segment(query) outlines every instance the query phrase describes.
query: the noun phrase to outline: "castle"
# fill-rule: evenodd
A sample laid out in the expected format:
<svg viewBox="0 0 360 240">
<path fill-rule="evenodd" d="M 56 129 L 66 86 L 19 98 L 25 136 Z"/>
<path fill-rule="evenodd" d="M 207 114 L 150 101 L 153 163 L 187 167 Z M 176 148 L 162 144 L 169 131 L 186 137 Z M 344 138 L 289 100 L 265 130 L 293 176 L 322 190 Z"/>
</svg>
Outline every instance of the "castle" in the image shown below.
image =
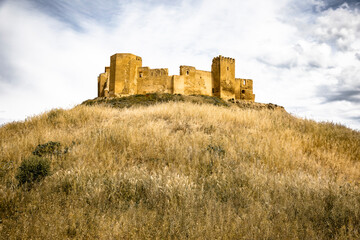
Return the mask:
<svg viewBox="0 0 360 240">
<path fill-rule="evenodd" d="M 180 75 L 176 75 L 168 76 L 168 68 L 152 69 L 148 67 L 142 67 L 142 58 L 133 54 L 125 53 L 118 53 L 111 56 L 110 61 L 110 67 L 105 67 L 105 73 L 101 73 L 98 78 L 98 97 L 116 97 L 137 94 L 156 93 L 154 92 L 175 94 L 194 95 L 192 94 L 214 96 L 224 99 L 237 99 L 251 101 L 255 101 L 255 96 L 253 93 L 253 81 L 250 79 L 235 78 L 235 59 L 221 56 L 215 57 L 212 62 L 211 71 L 203 71 L 191 66 L 180 66 Z"/>
</svg>

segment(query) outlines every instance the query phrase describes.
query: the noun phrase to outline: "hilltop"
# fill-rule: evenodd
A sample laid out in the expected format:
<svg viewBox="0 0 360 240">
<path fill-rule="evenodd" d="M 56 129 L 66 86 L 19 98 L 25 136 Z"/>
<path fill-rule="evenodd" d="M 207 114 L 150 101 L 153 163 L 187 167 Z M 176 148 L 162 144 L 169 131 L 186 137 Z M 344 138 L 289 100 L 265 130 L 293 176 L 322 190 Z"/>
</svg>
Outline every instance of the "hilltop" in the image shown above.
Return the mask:
<svg viewBox="0 0 360 240">
<path fill-rule="evenodd" d="M 128 108 L 134 106 L 147 106 L 156 104 L 160 103 L 173 102 L 188 102 L 198 104 L 211 104 L 217 106 L 222 106 L 226 107 L 235 106 L 246 109 L 256 109 L 258 110 L 263 109 L 284 110 L 284 108 L 275 104 L 270 103 L 268 104 L 239 100 L 231 99 L 227 101 L 218 97 L 202 95 L 183 95 L 179 94 L 159 93 L 150 93 L 146 94 L 142 94 L 132 95 L 124 97 L 100 97 L 90 100 L 85 101 L 81 104 L 89 106 L 96 105 L 104 105 L 119 108 Z"/>
<path fill-rule="evenodd" d="M 132 95 L 124 98 L 100 98 L 86 101 L 70 110 L 56 109 L 20 122 L 9 123 L 0 128 L 0 233 L 2 239 L 32 238 L 55 239 L 71 238 L 128 239 L 216 239 L 220 238 L 241 239 L 360 239 L 360 133 L 337 124 L 329 123 L 319 123 L 294 117 L 277 105 L 229 101 L 207 96 L 189 96 L 165 94 Z M 31 184 L 20 184 L 19 168 L 25 160 L 34 158 L 48 160 L 50 169 L 48 176 Z"/>
</svg>

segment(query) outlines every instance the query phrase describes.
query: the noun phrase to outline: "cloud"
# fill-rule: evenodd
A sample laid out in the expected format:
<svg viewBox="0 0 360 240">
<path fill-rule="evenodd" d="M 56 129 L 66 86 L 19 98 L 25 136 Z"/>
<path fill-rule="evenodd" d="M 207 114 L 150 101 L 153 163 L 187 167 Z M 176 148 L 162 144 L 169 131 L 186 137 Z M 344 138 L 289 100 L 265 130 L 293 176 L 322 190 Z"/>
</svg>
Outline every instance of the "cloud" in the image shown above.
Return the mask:
<svg viewBox="0 0 360 240">
<path fill-rule="evenodd" d="M 340 51 L 347 51 L 357 49 L 360 47 L 358 39 L 360 38 L 360 30 L 359 11 L 356 9 L 351 9 L 345 2 L 341 7 L 335 10 L 330 9 L 323 13 L 323 15 L 317 19 L 316 25 L 314 30 L 315 34 L 316 40 L 323 43 L 327 43 L 332 46 L 336 47 Z"/>
<path fill-rule="evenodd" d="M 303 114 L 312 115 L 313 118 L 320 120 L 336 120 L 360 130 L 359 122 L 354 121 L 354 117 L 358 116 L 360 88 L 359 83 L 359 75 L 360 63 L 357 56 L 360 49 L 360 22 L 358 21 L 360 14 L 357 5 L 352 3 L 346 4 L 336 1 L 337 7 L 334 1 L 316 1 L 316 6 L 320 9 L 317 14 L 305 15 L 298 13 L 294 18 L 293 24 L 298 26 L 299 33 L 303 35 L 298 48 L 302 50 L 300 60 L 298 58 L 298 68 L 303 68 L 307 70 L 309 76 L 308 80 L 303 78 L 308 85 L 308 89 L 312 91 L 311 96 L 315 97 L 313 104 L 317 104 L 307 108 L 310 111 L 303 110 Z M 314 78 L 310 81 L 310 76 L 318 76 Z M 299 69 L 292 69 L 293 72 Z"/>
<path fill-rule="evenodd" d="M 40 10 L 41 12 L 66 24 L 75 30 L 80 31 L 84 30 L 81 22 L 85 19 L 102 24 L 111 24 L 112 16 L 122 12 L 121 9 L 122 5 L 120 1 L 110 0 L 105 2 L 100 0 L 84 1 L 72 1 L 60 0 L 56 1 L 38 0 L 28 0 L 32 4 L 27 6 L 31 9 Z M 21 0 L 22 4 L 27 3 Z"/>
<path fill-rule="evenodd" d="M 315 14 L 321 13 L 321 12 L 329 10 L 329 9 L 336 10 L 340 8 L 345 8 L 358 9 L 360 8 L 360 4 L 358 0 L 304 0 L 300 1 L 294 1 L 290 2 L 291 7 L 297 10 L 293 13 L 304 12 L 309 13 L 311 12 Z"/>
<path fill-rule="evenodd" d="M 323 2 L 323 5 L 322 10 L 335 9 L 348 7 L 349 8 L 360 8 L 360 4 L 358 0 L 325 0 L 321 2 Z"/>
<path fill-rule="evenodd" d="M 89 83 L 97 73 L 92 57 L 96 52 L 96 48 L 97 42 L 85 35 L 67 27 L 64 23 L 50 17 L 34 9 L 30 10 L 31 6 L 25 4 L 20 6 L 16 3 L 7 2 L 0 8 L 0 23 L 1 41 L 0 52 L 4 52 L 1 59 L 6 65 L 1 64 L 0 81 L 0 108 L 6 109 L 8 119 L 20 119 L 58 106 L 67 107 L 92 96 L 96 91 L 94 85 Z M 95 80 L 91 81 L 96 84 Z"/>
<path fill-rule="evenodd" d="M 348 67 L 342 70 L 340 74 L 336 76 L 337 83 L 332 85 L 323 85 L 318 87 L 318 91 L 320 96 L 324 98 L 325 102 L 340 101 L 345 101 L 357 103 L 360 103 L 360 83 L 359 79 L 360 73 L 360 68 L 352 66 L 354 67 Z"/>
<path fill-rule="evenodd" d="M 355 57 L 360 61 L 360 53 L 355 53 Z"/>
<path fill-rule="evenodd" d="M 358 20 L 360 17 L 360 12 L 355 8 L 350 8 L 348 4 L 344 3 L 338 9 L 329 9 L 323 12 L 316 22 L 313 35 L 314 39 L 318 42 L 332 47 L 332 59 L 334 59 L 334 69 L 324 74 L 328 82 L 317 87 L 317 92 L 320 97 L 322 97 L 324 102 L 339 102 L 360 103 L 360 84 L 359 80 L 360 72 L 360 62 L 358 61 L 358 52 L 360 49 L 360 23 Z"/>
<path fill-rule="evenodd" d="M 351 102 L 360 103 L 360 88 L 352 90 L 353 89 L 347 89 L 349 90 L 343 89 L 335 90 L 335 91 L 331 89 L 327 86 L 323 86 L 322 88 L 319 88 L 319 93 L 326 96 L 326 98 L 327 102 L 336 101 L 347 101 Z"/>
</svg>

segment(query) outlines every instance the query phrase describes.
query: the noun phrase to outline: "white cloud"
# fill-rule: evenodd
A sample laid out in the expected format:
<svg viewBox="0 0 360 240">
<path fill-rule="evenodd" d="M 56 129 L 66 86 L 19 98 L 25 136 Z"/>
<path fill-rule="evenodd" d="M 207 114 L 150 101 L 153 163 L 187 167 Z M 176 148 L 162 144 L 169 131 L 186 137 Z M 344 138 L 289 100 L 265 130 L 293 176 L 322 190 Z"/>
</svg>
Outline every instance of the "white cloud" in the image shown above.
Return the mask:
<svg viewBox="0 0 360 240">
<path fill-rule="evenodd" d="M 360 43 L 358 39 L 360 38 L 360 30 L 359 11 L 356 9 L 350 9 L 348 5 L 345 2 L 341 7 L 335 10 L 330 9 L 323 13 L 323 15 L 318 18 L 313 30 L 315 34 L 316 39 L 321 42 L 325 42 L 335 46 L 341 51 L 347 51 L 351 50 L 360 49 Z"/>
<path fill-rule="evenodd" d="M 14 80 L 1 82 L 0 109 L 6 109 L 7 118 L 18 119 L 56 107 L 68 107 L 92 97 L 96 92 L 96 74 L 104 69 L 96 65 L 96 58 L 101 57 L 95 40 L 86 35 L 74 31 L 62 23 L 34 10 L 29 11 L 30 6 L 5 3 L 0 10 L 0 28 L 2 40 L 5 44 L 7 53 L 4 60 L 12 64 Z M 108 57 L 104 54 L 104 61 Z"/>
</svg>

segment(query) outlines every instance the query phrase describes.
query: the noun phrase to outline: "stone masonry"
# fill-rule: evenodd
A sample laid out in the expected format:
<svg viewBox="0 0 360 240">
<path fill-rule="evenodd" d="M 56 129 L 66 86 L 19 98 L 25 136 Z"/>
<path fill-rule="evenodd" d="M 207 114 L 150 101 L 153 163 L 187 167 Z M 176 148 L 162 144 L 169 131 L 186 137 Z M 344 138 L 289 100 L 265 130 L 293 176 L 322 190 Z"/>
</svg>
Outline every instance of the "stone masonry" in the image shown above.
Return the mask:
<svg viewBox="0 0 360 240">
<path fill-rule="evenodd" d="M 168 68 L 154 69 L 147 67 L 142 67 L 142 58 L 133 54 L 125 53 L 118 53 L 111 56 L 110 61 L 110 67 L 105 67 L 105 72 L 99 75 L 98 80 L 98 97 L 117 97 L 137 94 L 156 93 L 154 92 L 175 94 L 194 95 L 192 94 L 214 96 L 224 99 L 237 99 L 250 101 L 254 102 L 255 96 L 253 93 L 253 80 L 249 79 L 235 78 L 235 59 L 221 56 L 215 57 L 212 62 L 211 71 L 202 71 L 190 66 L 180 66 L 180 75 L 176 75 L 168 76 Z"/>
</svg>

